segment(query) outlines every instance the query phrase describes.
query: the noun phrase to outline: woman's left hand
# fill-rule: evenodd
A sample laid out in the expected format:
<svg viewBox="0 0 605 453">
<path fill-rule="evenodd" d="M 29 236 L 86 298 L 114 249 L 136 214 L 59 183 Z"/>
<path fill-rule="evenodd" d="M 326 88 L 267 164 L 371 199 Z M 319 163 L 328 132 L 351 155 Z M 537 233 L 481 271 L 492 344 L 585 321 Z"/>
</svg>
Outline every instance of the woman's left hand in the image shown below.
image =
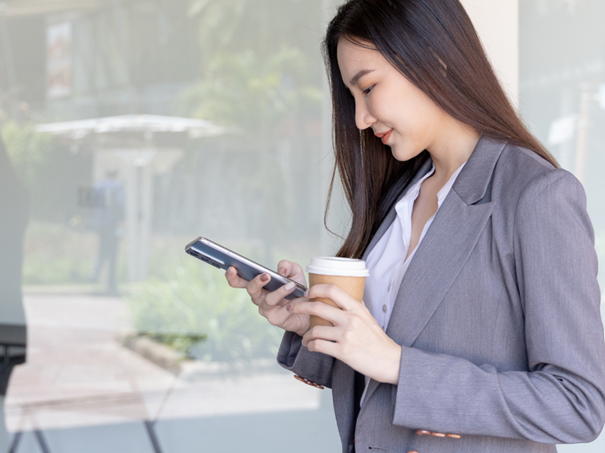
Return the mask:
<svg viewBox="0 0 605 453">
<path fill-rule="evenodd" d="M 308 289 L 308 299 L 320 298 L 329 298 L 342 309 L 336 308 L 318 301 L 302 302 L 288 305 L 287 309 L 292 313 L 315 315 L 333 323 L 335 326 L 315 326 L 303 335 L 303 343 L 309 350 L 324 353 L 342 361 L 357 371 L 377 381 L 397 385 L 398 381 L 401 356 L 401 347 L 392 340 L 379 325 L 366 307 L 336 285 L 318 284 Z"/>
</svg>

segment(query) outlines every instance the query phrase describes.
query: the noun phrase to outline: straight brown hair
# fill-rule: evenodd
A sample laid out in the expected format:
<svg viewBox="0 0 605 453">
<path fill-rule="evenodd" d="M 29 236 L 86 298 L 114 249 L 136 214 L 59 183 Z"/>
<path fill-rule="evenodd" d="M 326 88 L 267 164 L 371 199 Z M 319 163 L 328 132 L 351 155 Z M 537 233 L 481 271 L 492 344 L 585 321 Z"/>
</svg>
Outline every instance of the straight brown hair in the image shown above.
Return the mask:
<svg viewBox="0 0 605 453">
<path fill-rule="evenodd" d="M 485 135 L 532 150 L 559 168 L 557 161 L 529 131 L 520 119 L 501 86 L 487 57 L 473 24 L 458 0 L 350 0 L 340 6 L 336 15 L 329 24 L 323 44 L 323 53 L 331 88 L 333 108 L 333 134 L 335 161 L 323 223 L 327 227 L 327 218 L 337 170 L 352 214 L 351 228 L 337 256 L 342 257 L 361 258 L 374 235 L 403 190 L 429 156 L 426 150 L 410 160 L 403 162 L 396 160 L 390 151 L 369 129 L 361 131 L 356 127 L 354 98 L 343 82 L 337 60 L 337 47 L 340 39 L 346 39 L 355 44 L 376 49 L 401 73 L 452 117 L 474 128 Z"/>
</svg>

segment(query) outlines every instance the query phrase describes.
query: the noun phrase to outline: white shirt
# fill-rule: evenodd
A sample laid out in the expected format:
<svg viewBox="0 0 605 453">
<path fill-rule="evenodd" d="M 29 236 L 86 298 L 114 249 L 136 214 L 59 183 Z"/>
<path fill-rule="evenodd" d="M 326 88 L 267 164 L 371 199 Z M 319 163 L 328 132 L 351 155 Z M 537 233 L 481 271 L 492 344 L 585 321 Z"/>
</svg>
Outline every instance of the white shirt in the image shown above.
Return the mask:
<svg viewBox="0 0 605 453">
<path fill-rule="evenodd" d="M 435 170 L 434 164 L 429 172 L 425 175 L 410 188 L 402 199 L 397 202 L 395 209 L 397 214 L 396 218 L 372 250 L 366 260 L 366 265 L 369 270 L 370 275 L 366 280 L 363 300 L 366 306 L 381 327 L 386 331 L 393 307 L 401 282 L 410 263 L 440 207 L 448 194 L 458 175 L 466 163 L 466 161 L 455 171 L 447 182 L 437 193 L 438 203 L 437 211 L 426 222 L 420 236 L 418 243 L 408 258 L 404 261 L 401 260 L 407 255 L 411 239 L 412 227 L 412 213 L 415 201 L 419 194 L 422 182 L 433 174 Z M 368 384 L 370 378 L 366 377 L 366 385 L 361 400 L 362 405 Z"/>
</svg>

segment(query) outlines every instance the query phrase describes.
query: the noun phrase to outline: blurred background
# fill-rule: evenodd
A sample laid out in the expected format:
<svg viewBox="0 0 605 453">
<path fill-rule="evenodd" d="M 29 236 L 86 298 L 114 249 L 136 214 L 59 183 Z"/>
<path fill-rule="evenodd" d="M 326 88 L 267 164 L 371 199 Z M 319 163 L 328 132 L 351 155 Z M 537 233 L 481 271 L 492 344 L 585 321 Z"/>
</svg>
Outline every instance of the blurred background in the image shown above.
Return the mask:
<svg viewBox="0 0 605 453">
<path fill-rule="evenodd" d="M 320 391 L 295 381 L 274 360 L 282 333 L 260 317 L 244 292 L 228 288 L 223 273 L 183 253 L 184 245 L 201 234 L 270 267 L 283 258 L 306 265 L 312 256 L 336 253 L 350 219 L 337 186 L 327 222 L 331 235 L 322 223 L 332 163 L 330 125 L 331 111 L 320 47 L 323 32 L 340 0 L 5 0 L 0 3 L 0 167 L 0 394 L 0 450 L 22 453 L 121 452 L 334 452 L 340 449 L 329 389 Z M 468 0 L 464 2 L 512 99 L 534 133 L 585 186 L 600 262 L 605 262 L 605 74 L 605 3 L 601 0 Z M 560 447 L 563 452 L 603 452 L 604 436 L 592 444 Z"/>
</svg>

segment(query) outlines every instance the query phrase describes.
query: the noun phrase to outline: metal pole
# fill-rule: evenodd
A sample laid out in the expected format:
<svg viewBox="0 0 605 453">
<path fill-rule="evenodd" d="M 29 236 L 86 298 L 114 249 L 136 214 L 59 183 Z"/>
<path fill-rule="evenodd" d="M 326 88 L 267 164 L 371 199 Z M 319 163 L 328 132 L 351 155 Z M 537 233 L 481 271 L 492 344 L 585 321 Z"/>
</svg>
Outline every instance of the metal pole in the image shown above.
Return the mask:
<svg viewBox="0 0 605 453">
<path fill-rule="evenodd" d="M 137 168 L 133 162 L 127 161 L 126 166 L 127 170 L 126 183 L 126 225 L 128 245 L 128 267 L 129 281 L 136 281 L 138 276 L 137 256 L 138 248 L 138 213 L 139 209 L 138 196 L 138 173 Z"/>
<path fill-rule="evenodd" d="M 140 260 L 139 271 L 139 277 L 142 281 L 147 277 L 150 237 L 152 218 L 152 209 L 153 205 L 152 200 L 152 167 L 151 162 L 147 162 L 145 165 L 141 166 L 141 193 L 140 206 L 141 210 L 140 239 L 140 249 L 139 256 Z"/>
</svg>

